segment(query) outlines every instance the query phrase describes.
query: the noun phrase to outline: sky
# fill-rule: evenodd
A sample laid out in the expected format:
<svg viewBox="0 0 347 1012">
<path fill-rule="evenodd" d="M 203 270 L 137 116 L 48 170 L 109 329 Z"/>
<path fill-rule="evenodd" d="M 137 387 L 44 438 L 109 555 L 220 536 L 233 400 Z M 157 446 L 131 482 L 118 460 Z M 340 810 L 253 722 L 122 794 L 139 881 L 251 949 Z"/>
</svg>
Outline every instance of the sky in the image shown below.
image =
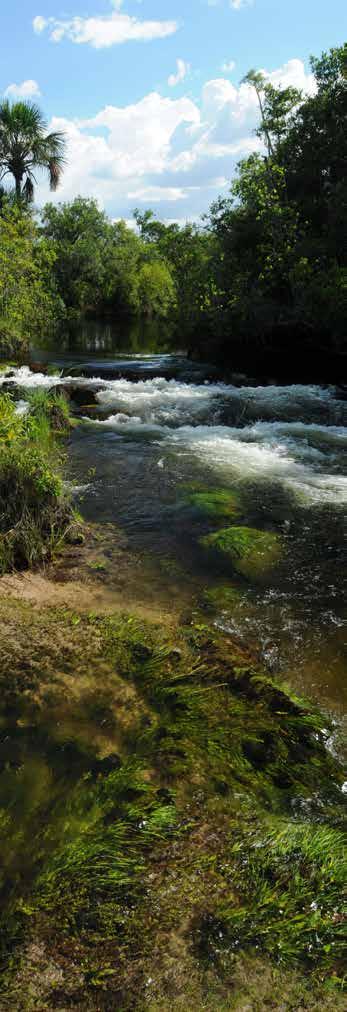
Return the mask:
<svg viewBox="0 0 347 1012">
<path fill-rule="evenodd" d="M 0 94 L 13 100 L 24 97 L 40 104 L 50 128 L 63 130 L 67 137 L 67 163 L 60 188 L 52 199 L 44 178 L 38 178 L 37 201 L 73 199 L 78 194 L 95 197 L 111 217 L 130 220 L 135 207 L 152 209 L 164 221 L 198 220 L 219 194 L 227 195 L 238 161 L 260 145 L 255 133 L 258 115 L 255 93 L 240 81 L 250 68 L 262 69 L 275 85 L 292 84 L 309 93 L 315 89 L 308 58 L 345 41 L 347 34 L 347 0 L 13 0 L 0 6 Z"/>
</svg>

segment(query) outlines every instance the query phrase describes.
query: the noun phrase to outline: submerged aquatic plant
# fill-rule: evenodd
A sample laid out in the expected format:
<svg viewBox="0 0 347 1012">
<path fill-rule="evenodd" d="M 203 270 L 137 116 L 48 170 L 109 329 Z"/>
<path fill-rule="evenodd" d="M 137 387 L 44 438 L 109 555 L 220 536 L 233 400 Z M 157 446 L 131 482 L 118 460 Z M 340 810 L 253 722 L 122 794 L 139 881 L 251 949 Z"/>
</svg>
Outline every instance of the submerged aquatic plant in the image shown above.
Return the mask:
<svg viewBox="0 0 347 1012">
<path fill-rule="evenodd" d="M 234 491 L 225 488 L 203 489 L 193 487 L 191 490 L 187 490 L 184 499 L 186 503 L 197 508 L 203 514 L 212 519 L 231 519 L 239 517 L 241 512 L 241 507 L 239 497 Z"/>
<path fill-rule="evenodd" d="M 6 731 L 7 761 L 0 776 L 0 807 L 5 813 L 0 829 L 4 856 L 3 957 L 7 967 L 2 989 L 11 1008 L 25 979 L 36 985 L 41 1005 L 144 1010 L 148 1005 L 147 980 L 155 975 L 160 994 L 165 993 L 167 958 L 186 989 L 187 976 L 205 973 L 204 952 L 220 983 L 232 970 L 234 953 L 258 947 L 267 968 L 272 958 L 316 969 L 322 977 L 339 976 L 342 938 L 341 775 L 337 762 L 325 749 L 322 730 L 327 720 L 270 680 L 245 650 L 206 625 L 189 626 L 173 634 L 133 617 L 87 615 L 0 602 L 0 627 L 6 628 L 6 637 L 0 635 L 1 718 Z M 45 962 L 64 969 L 58 992 L 30 953 L 43 950 Z M 305 826 L 295 818 L 296 802 L 307 805 Z"/>
<path fill-rule="evenodd" d="M 244 827 L 239 827 L 231 844 L 230 856 L 233 863 L 233 884 L 239 895 L 239 902 L 236 907 L 230 907 L 227 902 L 220 906 L 218 922 L 205 926 L 212 948 L 217 926 L 229 946 L 256 946 L 285 964 L 301 960 L 307 965 L 325 967 L 342 965 L 345 952 L 345 918 L 341 910 L 341 897 L 346 879 L 347 867 L 344 834 L 338 829 L 285 820 L 274 820 L 268 825 L 255 824 L 247 834 Z"/>
<path fill-rule="evenodd" d="M 250 580 L 265 577 L 279 563 L 283 551 L 280 537 L 276 534 L 271 532 L 258 530 L 253 528 L 233 526 L 233 527 L 224 528 L 202 537 L 200 542 L 204 548 L 211 549 L 224 557 L 232 563 L 233 569 Z"/>
</svg>

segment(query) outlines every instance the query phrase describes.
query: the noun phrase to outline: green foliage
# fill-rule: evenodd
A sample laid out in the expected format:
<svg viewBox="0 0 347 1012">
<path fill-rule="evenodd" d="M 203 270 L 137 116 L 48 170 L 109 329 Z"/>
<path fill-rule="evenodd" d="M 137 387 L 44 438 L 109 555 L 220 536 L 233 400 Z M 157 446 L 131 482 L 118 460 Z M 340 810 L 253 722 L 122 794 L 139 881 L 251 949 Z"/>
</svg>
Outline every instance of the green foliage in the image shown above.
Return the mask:
<svg viewBox="0 0 347 1012">
<path fill-rule="evenodd" d="M 0 174 L 1 180 L 9 175 L 14 178 L 16 203 L 24 204 L 32 201 L 34 196 L 35 173 L 38 169 L 47 171 L 51 190 L 57 190 L 64 164 L 65 138 L 61 132 L 46 133 L 47 126 L 41 111 L 35 104 L 23 101 L 12 104 L 7 100 L 0 102 Z"/>
<path fill-rule="evenodd" d="M 0 830 L 4 861 L 3 945 L 5 963 L 13 953 L 13 971 L 4 978 L 4 993 L 13 999 L 27 969 L 41 1002 L 54 1006 L 55 992 L 51 974 L 43 978 L 39 963 L 31 963 L 31 952 L 43 951 L 44 973 L 48 964 L 65 966 L 58 999 L 93 1008 L 95 1004 L 138 1009 L 147 1007 L 149 976 L 165 991 L 168 950 L 174 974 L 204 972 L 205 960 L 221 986 L 235 968 L 234 954 L 255 946 L 270 959 L 317 968 L 320 979 L 339 972 L 342 928 L 341 895 L 342 872 L 340 768 L 325 748 L 321 728 L 327 722 L 269 680 L 242 649 L 206 626 L 177 631 L 174 637 L 133 617 L 86 615 L 10 603 L 0 602 L 0 629 L 6 628 L 6 637 L 0 636 L 1 719 L 6 733 L 4 756 L 9 759 L 0 775 Z M 294 817 L 306 806 L 305 825 Z M 189 993 L 188 981 L 182 980 L 182 994 Z"/>
<path fill-rule="evenodd" d="M 149 210 L 134 212 L 137 230 L 129 229 L 124 221 L 111 222 L 93 199 L 78 197 L 70 203 L 44 207 L 40 229 L 27 217 L 26 202 L 0 194 L 0 347 L 11 352 L 66 318 L 73 321 L 85 314 L 137 321 L 140 329 L 146 320 L 166 320 L 172 336 L 179 335 L 195 354 L 217 358 L 237 369 L 250 370 L 249 345 L 256 351 L 251 365 L 255 373 L 292 367 L 298 357 L 297 372 L 315 370 L 314 352 L 318 349 L 317 368 L 336 363 L 343 347 L 347 307 L 346 262 L 347 191 L 346 186 L 346 47 L 338 47 L 311 61 L 317 87 L 314 95 L 304 96 L 292 88 L 274 88 L 259 71 L 251 70 L 244 81 L 257 92 L 260 120 L 257 132 L 267 151 L 242 160 L 229 196 L 213 204 L 204 226 L 164 224 Z M 35 107 L 3 103 L 0 109 L 0 150 L 5 164 L 10 120 L 25 122 L 33 116 L 40 135 L 38 146 L 64 142 L 44 137 L 44 126 Z M 51 155 L 47 164 L 54 185 L 58 181 Z M 28 198 L 32 168 L 27 164 Z M 34 158 L 34 147 L 27 157 Z"/>
<path fill-rule="evenodd" d="M 311 62 L 317 84 L 317 94 L 304 98 L 293 89 L 277 89 L 267 84 L 261 74 L 251 70 L 245 81 L 257 91 L 261 120 L 258 132 L 267 147 L 266 157 L 255 153 L 240 163 L 238 177 L 231 190 L 231 198 L 221 199 L 212 206 L 208 222 L 210 240 L 216 244 L 210 265 L 217 295 L 204 309 L 194 344 L 197 348 L 209 338 L 207 350 L 213 354 L 213 341 L 229 359 L 246 367 L 249 361 L 247 345 L 251 343 L 260 359 L 282 352 L 290 366 L 290 356 L 312 357 L 315 347 L 333 356 L 343 347 L 347 306 L 346 269 L 346 239 L 347 199 L 345 165 L 347 156 L 346 47 L 340 47 Z"/>
<path fill-rule="evenodd" d="M 169 269 L 166 264 L 154 261 L 153 263 L 145 263 L 141 268 L 139 274 L 139 300 L 141 311 L 145 316 L 150 317 L 152 316 L 167 317 L 176 300 L 174 283 Z"/>
<path fill-rule="evenodd" d="M 201 538 L 201 543 L 204 547 L 215 550 L 230 560 L 234 569 L 251 580 L 264 578 L 280 560 L 282 555 L 282 547 L 280 537 L 272 532 L 261 531 L 251 528 L 235 526 L 219 530 Z"/>
<path fill-rule="evenodd" d="M 51 243 L 45 239 L 39 239 L 38 230 L 30 216 L 16 207 L 7 207 L 0 218 L 0 353 L 8 353 L 27 347 L 32 336 L 38 336 L 54 326 L 62 311 L 62 306 L 55 292 L 51 274 L 55 256 Z"/>
<path fill-rule="evenodd" d="M 229 489 L 216 489 L 202 490 L 194 488 L 185 494 L 185 500 L 188 504 L 195 507 L 204 514 L 212 519 L 224 519 L 237 517 L 240 513 L 240 503 L 237 494 Z"/>
<path fill-rule="evenodd" d="M 53 242 L 57 258 L 54 271 L 57 286 L 71 317 L 77 313 L 96 312 L 107 315 L 115 313 L 125 316 L 166 316 L 175 304 L 175 289 L 170 270 L 156 249 L 153 254 L 141 239 L 122 222 L 111 223 L 97 205 L 96 201 L 79 197 L 69 204 L 46 205 L 43 212 L 43 231 L 45 236 Z"/>
<path fill-rule="evenodd" d="M 51 421 L 59 417 L 59 405 L 49 401 L 46 394 L 48 409 L 45 414 L 42 396 L 36 398 L 38 403 L 30 414 L 22 416 L 16 415 L 15 406 L 8 396 L 0 395 L 0 573 L 17 566 L 21 568 L 38 562 L 49 555 L 60 540 L 71 521 L 71 511 L 64 497 L 61 478 L 56 472 L 58 456 L 52 433 Z"/>
<path fill-rule="evenodd" d="M 54 432 L 54 439 L 58 433 L 65 434 L 69 431 L 71 423 L 69 404 L 64 394 L 43 389 L 37 388 L 25 392 L 26 401 L 30 404 L 30 412 L 26 421 L 26 429 L 42 447 L 42 442 L 37 433 L 38 427 L 46 425 L 51 439 Z"/>
<path fill-rule="evenodd" d="M 266 832 L 263 827 L 252 827 L 249 837 L 241 832 L 240 838 L 233 842 L 231 852 L 236 863 L 236 882 L 242 896 L 241 906 L 234 910 L 225 910 L 222 916 L 229 945 L 257 945 L 285 964 L 300 960 L 307 964 L 330 965 L 332 958 L 342 964 L 345 951 L 345 930 L 344 917 L 338 912 L 346 875 L 345 837 L 339 830 L 323 826 L 311 826 L 306 823 L 278 821 Z"/>
<path fill-rule="evenodd" d="M 220 585 L 207 589 L 204 594 L 204 600 L 207 605 L 216 610 L 233 609 L 242 601 L 242 593 L 238 587 L 235 587 L 231 585 Z"/>
</svg>

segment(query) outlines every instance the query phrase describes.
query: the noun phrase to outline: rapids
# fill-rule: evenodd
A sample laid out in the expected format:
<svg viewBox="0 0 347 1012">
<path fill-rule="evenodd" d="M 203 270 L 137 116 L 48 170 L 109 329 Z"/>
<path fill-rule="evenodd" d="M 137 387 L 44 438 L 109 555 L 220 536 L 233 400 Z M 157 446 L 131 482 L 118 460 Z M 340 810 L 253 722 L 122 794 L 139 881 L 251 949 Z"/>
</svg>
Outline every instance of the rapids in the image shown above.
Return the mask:
<svg viewBox="0 0 347 1012">
<path fill-rule="evenodd" d="M 313 385 L 259 386 L 236 379 L 234 384 L 206 380 L 204 371 L 175 356 L 137 356 L 114 359 L 61 359 L 59 374 L 33 372 L 26 366 L 12 372 L 13 383 L 20 387 L 20 410 L 24 410 L 25 391 L 35 387 L 56 388 L 70 382 L 86 394 L 70 443 L 68 475 L 78 507 L 87 520 L 121 526 L 127 538 L 129 550 L 148 554 L 160 565 L 167 560 L 167 581 L 170 585 L 170 564 L 184 587 L 192 578 L 200 606 L 207 592 L 231 584 L 239 593 L 233 604 L 215 606 L 214 620 L 217 625 L 255 646 L 270 669 L 328 709 L 339 725 L 344 709 L 345 643 L 346 610 L 343 586 L 346 571 L 344 546 L 347 494 L 347 405 L 341 389 Z M 187 502 L 187 488 L 201 490 L 221 488 L 237 493 L 242 504 L 242 523 L 279 534 L 286 548 L 280 569 L 255 586 L 208 559 L 201 547 L 201 538 L 214 524 Z"/>
</svg>

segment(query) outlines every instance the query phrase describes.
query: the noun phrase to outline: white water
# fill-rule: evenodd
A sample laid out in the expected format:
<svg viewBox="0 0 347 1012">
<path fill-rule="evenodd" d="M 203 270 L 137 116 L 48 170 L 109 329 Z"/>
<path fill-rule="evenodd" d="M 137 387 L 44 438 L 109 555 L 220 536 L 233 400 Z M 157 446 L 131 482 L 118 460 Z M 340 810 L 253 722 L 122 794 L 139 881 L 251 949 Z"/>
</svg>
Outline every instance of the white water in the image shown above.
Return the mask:
<svg viewBox="0 0 347 1012">
<path fill-rule="evenodd" d="M 37 387 L 49 388 L 70 382 L 82 388 L 102 387 L 96 395 L 100 410 L 107 417 L 88 423 L 117 431 L 121 435 L 159 440 L 167 452 L 191 454 L 224 477 L 279 481 L 288 486 L 304 501 L 347 503 L 347 480 L 343 458 L 347 450 L 347 429 L 342 423 L 347 421 L 346 404 L 337 397 L 333 387 L 303 386 L 236 387 L 231 385 L 206 383 L 197 385 L 161 378 L 133 382 L 127 379 L 103 380 L 99 378 L 49 376 L 31 372 L 27 366 L 14 371 L 13 381 L 24 390 Z M 0 384 L 6 380 L 6 374 L 1 374 Z M 165 467 L 165 457 L 162 453 L 161 467 Z"/>
</svg>

